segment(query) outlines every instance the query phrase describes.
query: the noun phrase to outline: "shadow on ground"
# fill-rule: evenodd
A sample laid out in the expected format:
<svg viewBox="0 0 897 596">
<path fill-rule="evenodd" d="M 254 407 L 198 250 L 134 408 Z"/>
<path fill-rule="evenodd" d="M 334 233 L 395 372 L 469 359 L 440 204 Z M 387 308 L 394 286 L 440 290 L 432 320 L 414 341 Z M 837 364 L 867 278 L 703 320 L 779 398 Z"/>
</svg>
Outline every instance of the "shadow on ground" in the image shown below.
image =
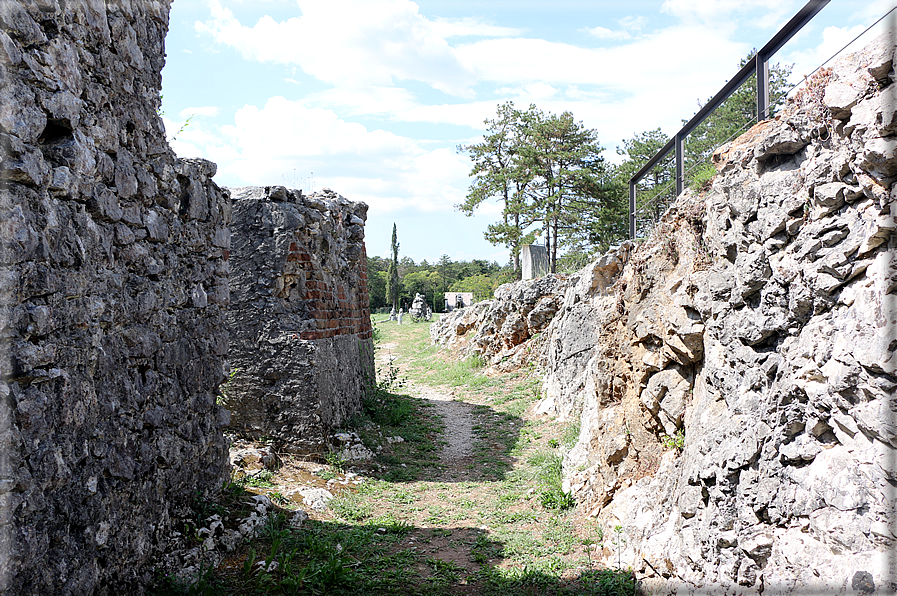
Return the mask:
<svg viewBox="0 0 897 596">
<path fill-rule="evenodd" d="M 429 595 L 454 594 L 487 595 L 636 594 L 636 583 L 629 571 L 583 570 L 559 578 L 548 569 L 502 569 L 504 544 L 489 539 L 483 529 L 466 527 L 450 530 L 414 526 L 398 521 L 354 525 L 337 522 L 306 521 L 300 528 L 293 528 L 287 521 L 294 512 L 280 509 L 272 512 L 257 539 L 228 555 L 214 568 L 201 566 L 198 575 L 179 581 L 170 576 L 160 576 L 148 592 L 152 596 L 167 596 L 176 594 L 217 595 L 257 594 L 364 594 Z M 455 548 L 446 550 L 444 542 L 451 542 Z"/>
</svg>

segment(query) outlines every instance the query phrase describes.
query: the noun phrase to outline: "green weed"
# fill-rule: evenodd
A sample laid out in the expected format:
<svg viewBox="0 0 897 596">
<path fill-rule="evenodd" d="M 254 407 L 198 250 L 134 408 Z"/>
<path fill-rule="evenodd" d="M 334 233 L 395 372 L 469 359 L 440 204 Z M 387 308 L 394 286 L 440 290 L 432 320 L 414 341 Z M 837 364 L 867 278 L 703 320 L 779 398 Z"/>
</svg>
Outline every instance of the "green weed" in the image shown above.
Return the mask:
<svg viewBox="0 0 897 596">
<path fill-rule="evenodd" d="M 684 431 L 680 429 L 672 436 L 665 434 L 661 436 L 661 442 L 664 447 L 668 449 L 675 449 L 681 451 L 684 449 L 685 441 Z"/>
<path fill-rule="evenodd" d="M 563 477 L 563 456 L 556 451 L 540 451 L 530 457 L 529 462 L 533 469 L 533 475 L 540 485 L 539 495 L 542 506 L 547 509 L 564 510 L 569 509 L 575 506 L 575 501 L 569 493 L 564 492 L 562 487 Z"/>
<path fill-rule="evenodd" d="M 257 488 L 271 488 L 275 486 L 271 481 L 274 477 L 274 473 L 267 469 L 263 469 L 252 475 L 246 476 L 240 481 L 245 485 Z"/>
<path fill-rule="evenodd" d="M 347 493 L 331 500 L 329 505 L 335 515 L 344 520 L 351 522 L 361 522 L 371 517 L 373 513 L 373 509 L 372 504 L 361 496 L 355 493 Z"/>
</svg>

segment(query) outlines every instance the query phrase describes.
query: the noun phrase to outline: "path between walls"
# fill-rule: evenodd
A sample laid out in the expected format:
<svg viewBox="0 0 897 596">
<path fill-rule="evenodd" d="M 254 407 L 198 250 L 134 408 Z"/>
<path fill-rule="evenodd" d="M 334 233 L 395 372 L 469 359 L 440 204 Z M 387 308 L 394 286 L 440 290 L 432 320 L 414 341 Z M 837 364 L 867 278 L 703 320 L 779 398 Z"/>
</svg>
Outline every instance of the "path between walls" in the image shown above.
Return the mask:
<svg viewBox="0 0 897 596">
<path fill-rule="evenodd" d="M 473 440 L 473 406 L 463 401 L 455 401 L 454 395 L 426 385 L 414 385 L 413 389 L 415 396 L 431 401 L 434 406 L 434 412 L 441 417 L 444 425 L 443 439 L 445 444 L 440 454 L 440 460 L 445 463 L 457 465 L 472 454 Z"/>
<path fill-rule="evenodd" d="M 474 438 L 473 433 L 473 406 L 463 401 L 457 401 L 454 392 L 447 392 L 442 389 L 420 384 L 414 384 L 409 387 L 409 392 L 415 396 L 432 402 L 434 414 L 442 418 L 444 426 L 444 433 L 442 438 L 445 443 L 440 453 L 440 461 L 458 468 L 465 458 L 469 458 L 472 454 Z M 381 343 L 377 348 L 376 362 L 378 366 L 387 366 L 395 351 L 398 346 L 396 342 Z"/>
</svg>

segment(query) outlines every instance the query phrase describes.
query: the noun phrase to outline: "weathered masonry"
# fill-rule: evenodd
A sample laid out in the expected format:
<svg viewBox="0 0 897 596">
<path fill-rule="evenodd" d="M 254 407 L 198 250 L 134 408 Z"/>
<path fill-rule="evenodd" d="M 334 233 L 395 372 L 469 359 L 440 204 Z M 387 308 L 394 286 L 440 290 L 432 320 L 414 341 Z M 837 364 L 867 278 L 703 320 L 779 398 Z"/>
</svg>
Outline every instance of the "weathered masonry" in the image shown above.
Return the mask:
<svg viewBox="0 0 897 596">
<path fill-rule="evenodd" d="M 230 335 L 229 361 L 234 374 L 227 391 L 227 407 L 232 413 L 231 429 L 246 436 L 274 438 L 284 449 L 296 452 L 321 451 L 330 432 L 360 410 L 363 394 L 374 381 L 372 334 L 368 301 L 364 239 L 365 204 L 351 202 L 329 190 L 306 197 L 299 191 L 278 186 L 233 189 L 233 237 L 231 258 L 231 307 L 227 318 Z"/>
<path fill-rule="evenodd" d="M 229 420 L 214 398 L 224 372 L 230 204 L 228 195 L 211 182 L 215 165 L 201 160 L 177 160 L 167 145 L 158 111 L 169 1 L 108 2 L 0 1 L 0 326 L 0 594 L 121 594 L 146 584 L 153 555 L 166 547 L 174 518 L 185 511 L 194 495 L 219 489 L 227 471 L 227 449 L 221 429 Z"/>
</svg>

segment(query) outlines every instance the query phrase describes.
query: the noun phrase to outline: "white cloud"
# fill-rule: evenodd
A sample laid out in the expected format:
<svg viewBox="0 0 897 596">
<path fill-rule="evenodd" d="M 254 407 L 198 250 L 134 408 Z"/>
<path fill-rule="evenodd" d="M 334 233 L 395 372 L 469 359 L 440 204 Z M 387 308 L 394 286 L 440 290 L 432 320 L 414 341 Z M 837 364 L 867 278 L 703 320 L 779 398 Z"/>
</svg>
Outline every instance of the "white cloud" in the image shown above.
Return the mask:
<svg viewBox="0 0 897 596">
<path fill-rule="evenodd" d="M 496 106 L 499 102 L 498 98 L 479 101 L 454 104 L 420 105 L 407 109 L 395 115 L 397 119 L 408 122 L 419 122 L 449 124 L 470 127 L 474 129 L 484 129 L 483 120 L 494 116 Z"/>
<path fill-rule="evenodd" d="M 199 116 L 214 117 L 218 115 L 219 109 L 217 106 L 202 106 L 198 107 L 190 107 L 182 109 L 178 114 L 183 118 L 188 118 L 192 116 Z"/>
<path fill-rule="evenodd" d="M 747 54 L 750 46 L 730 42 L 723 33 L 700 26 L 678 26 L 652 33 L 613 48 L 581 48 L 562 43 L 516 38 L 484 40 L 459 46 L 457 53 L 478 70 L 482 81 L 498 83 L 487 100 L 424 105 L 408 91 L 393 87 L 376 87 L 363 91 L 335 89 L 309 96 L 315 105 L 332 107 L 347 115 L 370 114 L 384 116 L 398 121 L 461 125 L 482 131 L 484 118 L 494 118 L 496 105 L 511 99 L 521 108 L 535 102 L 543 111 L 558 113 L 568 110 L 590 127 L 598 129 L 599 137 L 611 152 L 620 139 L 631 137 L 633 133 L 661 126 L 672 131 L 698 109 L 697 102 L 712 96 L 737 69 L 738 61 Z M 676 56 L 670 56 L 669 47 L 676 47 Z M 716 47 L 716 52 L 707 53 L 706 47 Z"/>
<path fill-rule="evenodd" d="M 484 80 L 507 84 L 519 84 L 538 81 L 553 84 L 600 85 L 631 93 L 644 92 L 671 94 L 691 89 L 699 97 L 708 96 L 736 71 L 739 59 L 747 54 L 749 46 L 732 42 L 720 30 L 699 26 L 678 26 L 661 30 L 628 43 L 606 48 L 586 48 L 538 39 L 515 38 L 486 40 L 458 46 L 458 54 Z M 708 47 L 714 48 L 714 52 L 707 52 Z"/>
<path fill-rule="evenodd" d="M 295 183 L 296 179 L 314 174 L 317 189 L 327 186 L 354 200 L 362 200 L 382 212 L 406 208 L 426 212 L 449 211 L 462 200 L 467 188 L 470 165 L 468 158 L 447 147 L 426 148 L 425 143 L 380 130 L 369 130 L 361 124 L 345 121 L 328 109 L 306 107 L 301 103 L 274 96 L 262 107 L 247 105 L 236 112 L 233 123 L 212 134 L 200 126 L 189 125 L 171 145 L 181 156 L 201 156 L 216 162 L 220 168 L 216 179 L 221 184 L 233 186 Z M 165 122 L 169 130 L 176 130 L 177 123 Z"/>
<path fill-rule="evenodd" d="M 398 80 L 421 81 L 440 91 L 463 96 L 469 94 L 469 85 L 473 82 L 469 72 L 459 63 L 454 51 L 440 34 L 437 25 L 420 15 L 416 4 L 407 0 L 366 0 L 362 2 L 347 0 L 297 0 L 303 15 L 279 22 L 268 16 L 263 17 L 252 27 L 245 26 L 218 0 L 210 0 L 212 18 L 208 21 L 195 23 L 196 31 L 209 35 L 220 44 L 233 47 L 246 58 L 266 62 L 299 65 L 307 74 L 334 85 L 359 88 L 374 85 L 387 86 Z M 454 26 L 457 31 L 464 24 Z"/>
<path fill-rule="evenodd" d="M 784 62 L 795 64 L 791 75 L 795 82 L 800 81 L 803 77 L 807 76 L 823 63 L 828 60 L 843 48 L 867 27 L 862 25 L 858 25 L 851 27 L 840 27 L 830 26 L 825 28 L 822 33 L 822 40 L 816 47 L 800 51 L 793 51 L 784 57 Z M 873 30 L 846 49 L 845 54 L 858 49 L 880 31 Z M 833 61 L 827 65 L 831 66 Z"/>
<path fill-rule="evenodd" d="M 474 18 L 467 17 L 460 19 L 445 19 L 437 18 L 432 23 L 432 27 L 435 34 L 443 38 L 467 36 L 496 37 L 501 37 L 519 35 L 523 33 L 523 30 L 515 28 L 497 26 L 486 23 Z"/>
<path fill-rule="evenodd" d="M 308 104 L 338 108 L 347 115 L 402 113 L 419 105 L 413 93 L 406 89 L 398 87 L 378 86 L 371 86 L 364 89 L 352 88 L 337 88 L 309 94 L 305 97 Z"/>
<path fill-rule="evenodd" d="M 762 27 L 772 27 L 780 20 L 783 15 L 790 15 L 796 12 L 794 0 L 665 0 L 661 8 L 662 11 L 671 14 L 686 23 L 696 22 L 710 24 L 716 27 L 733 28 L 737 23 L 735 15 L 745 18 Z"/>
<path fill-rule="evenodd" d="M 627 30 L 639 31 L 649 22 L 645 16 L 640 15 L 638 16 L 628 16 L 618 20 L 618 23 Z"/>
<path fill-rule="evenodd" d="M 589 48 L 538 39 L 506 36 L 517 31 L 470 19 L 430 21 L 420 14 L 417 5 L 407 0 L 379 0 L 367 2 L 298 0 L 303 15 L 280 22 L 265 16 L 251 27 L 242 24 L 217 0 L 211 0 L 213 17 L 196 28 L 231 46 L 253 59 L 292 64 L 335 87 L 305 96 L 305 105 L 332 108 L 345 117 L 369 115 L 405 122 L 422 122 L 459 125 L 482 129 L 482 120 L 494 116 L 496 104 L 511 99 L 523 106 L 535 101 L 544 110 L 596 114 L 596 122 L 605 124 L 604 115 L 616 110 L 615 105 L 641 93 L 663 93 L 666 99 L 647 113 L 658 115 L 669 109 L 685 118 L 692 112 L 697 99 L 710 97 L 734 72 L 750 46 L 730 42 L 727 31 L 699 24 L 674 26 L 644 34 L 609 48 Z M 479 96 L 491 99 L 437 104 L 399 85 L 410 78 L 461 94 L 476 83 Z M 668 10 L 685 14 L 709 5 L 734 10 L 735 0 L 667 0 Z M 449 46 L 446 37 L 464 34 L 502 35 Z M 621 26 L 636 31 L 648 22 L 640 16 L 619 19 Z M 768 4 L 773 0 L 747 0 L 753 7 Z M 631 109 L 623 117 L 630 122 L 640 117 Z M 621 38 L 627 32 L 602 29 Z"/>
<path fill-rule="evenodd" d="M 853 17 L 861 21 L 872 22 L 882 16 L 889 11 L 894 8 L 894 4 L 893 0 L 874 0 L 870 2 Z"/>
<path fill-rule="evenodd" d="M 530 104 L 540 104 L 557 97 L 558 93 L 557 89 L 551 85 L 543 82 L 534 82 L 532 83 L 526 83 L 518 87 L 510 87 L 500 88 L 496 90 L 497 94 L 510 98 L 518 104 L 524 107 Z"/>
<path fill-rule="evenodd" d="M 631 35 L 626 31 L 613 31 L 604 27 L 597 26 L 590 28 L 586 28 L 585 31 L 594 36 L 600 39 L 621 40 L 630 39 Z"/>
</svg>

